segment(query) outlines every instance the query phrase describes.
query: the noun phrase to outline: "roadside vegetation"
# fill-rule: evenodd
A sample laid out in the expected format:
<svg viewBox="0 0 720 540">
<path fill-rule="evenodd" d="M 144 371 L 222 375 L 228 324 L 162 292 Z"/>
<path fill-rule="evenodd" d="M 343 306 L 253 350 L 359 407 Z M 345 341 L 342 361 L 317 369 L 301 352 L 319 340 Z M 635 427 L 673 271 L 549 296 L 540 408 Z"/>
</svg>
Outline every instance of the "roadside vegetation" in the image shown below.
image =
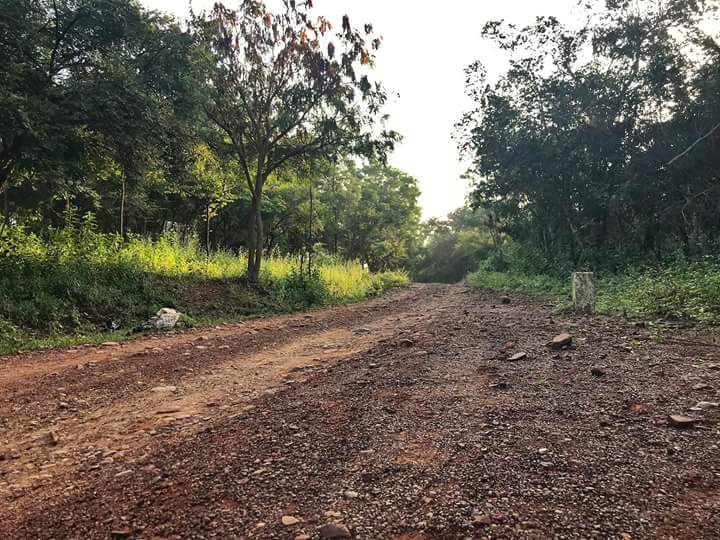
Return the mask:
<svg viewBox="0 0 720 540">
<path fill-rule="evenodd" d="M 690 262 L 682 259 L 656 267 L 645 267 L 626 269 L 622 274 L 600 273 L 595 274 L 596 306 L 599 313 L 620 314 L 635 317 L 645 317 L 692 321 L 714 324 L 720 324 L 720 265 L 716 257 L 709 256 L 703 259 Z M 556 302 L 561 308 L 570 305 L 570 273 L 535 273 L 528 271 L 506 269 L 501 271 L 485 267 L 468 274 L 465 281 L 472 286 L 509 292 L 513 291 L 547 298 Z"/>
<path fill-rule="evenodd" d="M 444 221 L 427 223 L 426 236 L 413 270 L 416 278 L 429 281 L 466 279 L 473 286 L 540 294 L 567 303 L 572 271 L 594 271 L 599 311 L 720 323 L 720 221 L 718 217 L 720 154 L 720 49 L 718 1 L 692 2 L 589 2 L 585 26 L 571 27 L 553 17 L 541 17 L 525 28 L 492 21 L 483 26 L 483 36 L 496 45 L 509 62 L 509 70 L 497 80 L 489 80 L 481 59 L 467 68 L 468 94 L 474 104 L 457 125 L 457 140 L 463 156 L 472 163 L 467 175 L 475 184 L 468 205 Z"/>
<path fill-rule="evenodd" d="M 498 228 L 494 217 L 487 208 L 466 206 L 452 213 L 447 220 L 434 220 L 424 225 L 425 237 L 413 261 L 413 276 L 417 281 L 454 283 L 463 280 L 470 286 L 538 296 L 554 302 L 562 309 L 570 306 L 570 276 L 573 271 L 595 271 L 596 309 L 602 313 L 720 324 L 720 258 L 710 249 L 691 257 L 682 249 L 669 247 L 663 253 L 664 259 L 636 256 L 624 268 L 588 263 L 577 266 L 567 258 L 548 258 L 537 247 L 512 238 L 510 234 Z"/>
<path fill-rule="evenodd" d="M 481 33 L 506 56 L 510 68 L 498 78 L 488 77 L 481 59 L 466 68 L 467 93 L 474 106 L 457 123 L 456 139 L 474 188 L 466 205 L 444 218 L 420 223 L 418 180 L 386 163 L 400 136 L 390 128 L 384 109 L 388 96 L 372 71 L 383 42 L 371 24 L 356 25 L 347 17 L 334 23 L 315 13 L 310 3 L 284 2 L 277 13 L 255 0 L 193 13 L 187 23 L 151 10 L 132 0 L 5 1 L 0 12 L 0 55 L 7 60 L 0 79 L 0 350 L 12 350 L 37 338 L 70 339 L 118 326 L 124 331 L 165 305 L 188 313 L 188 324 L 355 301 L 409 281 L 445 281 L 566 298 L 571 271 L 595 271 L 599 310 L 720 323 L 720 221 L 717 213 L 720 128 L 720 53 L 718 0 L 656 2 L 652 0 L 589 2 L 585 25 L 568 27 L 555 17 L 541 17 L 525 28 L 489 21 Z"/>
<path fill-rule="evenodd" d="M 0 55 L 4 60 L 0 84 L 0 352 L 38 345 L 37 339 L 55 343 L 106 337 L 127 331 L 162 307 L 175 307 L 187 315 L 186 324 L 199 324 L 359 300 L 409 281 L 404 269 L 412 254 L 420 219 L 417 180 L 388 165 L 386 158 L 400 136 L 386 125 L 385 91 L 371 71 L 382 41 L 369 24 L 357 27 L 347 18 L 330 23 L 307 3 L 284 2 L 272 13 L 261 1 L 247 0 L 192 13 L 186 22 L 145 8 L 136 0 L 0 0 Z"/>
<path fill-rule="evenodd" d="M 205 324 L 275 313 L 289 312 L 316 306 L 353 302 L 408 284 L 407 274 L 402 271 L 371 272 L 358 263 L 343 261 L 328 254 L 317 254 L 312 268 L 296 257 L 276 253 L 269 256 L 258 283 L 252 284 L 245 279 L 246 255 L 217 250 L 209 256 L 194 242 L 180 243 L 171 235 L 156 239 L 133 237 L 124 240 L 117 235 L 98 232 L 91 215 L 76 225 L 71 223 L 60 229 L 47 231 L 44 239 L 19 227 L 5 228 L 1 243 L 3 251 L 0 261 L 0 353 L 39 345 L 124 337 L 138 324 L 146 320 L 161 307 L 173 307 L 185 313 L 185 325 Z"/>
</svg>

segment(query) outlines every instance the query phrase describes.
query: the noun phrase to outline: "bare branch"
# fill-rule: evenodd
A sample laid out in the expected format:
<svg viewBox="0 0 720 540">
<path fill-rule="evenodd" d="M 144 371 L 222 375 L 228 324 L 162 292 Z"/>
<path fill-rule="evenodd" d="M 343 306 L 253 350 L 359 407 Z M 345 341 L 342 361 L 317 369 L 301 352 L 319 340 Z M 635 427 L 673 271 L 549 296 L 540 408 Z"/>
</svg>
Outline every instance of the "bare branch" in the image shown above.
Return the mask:
<svg viewBox="0 0 720 540">
<path fill-rule="evenodd" d="M 666 167 L 669 167 L 686 155 L 692 151 L 697 145 L 711 136 L 720 128 L 720 123 L 718 123 L 708 132 L 699 138 L 691 144 L 688 148 L 678 155 L 676 156 L 667 163 Z"/>
</svg>

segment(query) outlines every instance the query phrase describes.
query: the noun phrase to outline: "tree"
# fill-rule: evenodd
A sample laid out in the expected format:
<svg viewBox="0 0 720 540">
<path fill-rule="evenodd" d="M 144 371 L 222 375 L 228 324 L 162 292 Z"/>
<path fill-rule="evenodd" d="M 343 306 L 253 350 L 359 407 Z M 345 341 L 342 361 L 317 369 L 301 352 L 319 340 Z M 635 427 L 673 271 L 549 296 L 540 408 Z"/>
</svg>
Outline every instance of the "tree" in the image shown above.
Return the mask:
<svg viewBox="0 0 720 540">
<path fill-rule="evenodd" d="M 372 36 L 372 25 L 366 25 L 363 32 L 353 29 L 347 16 L 343 18 L 341 30 L 332 36 L 332 24 L 323 17 L 312 18 L 310 2 L 284 1 L 284 12 L 271 14 L 261 1 L 243 0 L 236 11 L 217 3 L 211 12 L 193 17 L 193 25 L 199 41 L 206 47 L 212 63 L 206 110 L 208 117 L 227 134 L 238 159 L 242 178 L 252 195 L 248 241 L 248 279 L 255 282 L 259 276 L 263 245 L 262 203 L 265 185 L 270 175 L 295 160 L 333 157 L 342 153 L 383 156 L 392 146 L 397 134 L 383 130 L 378 136 L 371 129 L 377 120 L 386 97 L 381 85 L 372 83 L 362 71 L 373 63 L 373 51 L 379 47 L 381 40 Z"/>
<path fill-rule="evenodd" d="M 359 167 L 351 161 L 346 161 L 333 172 L 327 175 L 320 187 L 319 197 L 324 209 L 319 210 L 324 214 L 325 230 L 325 245 L 332 246 L 339 245 L 342 255 L 350 259 L 359 260 L 370 267 L 373 271 L 400 267 L 407 263 L 417 238 L 420 219 L 420 209 L 418 205 L 419 189 L 415 178 L 395 168 L 375 162 Z"/>
<path fill-rule="evenodd" d="M 149 177 L 158 178 L 171 137 L 187 136 L 193 109 L 194 64 L 191 60 L 192 38 L 171 18 L 143 10 L 137 2 L 129 0 L 0 0 L 0 58 L 4 59 L 0 73 L 0 193 L 22 181 L 31 183 L 35 192 L 44 191 L 48 199 L 62 198 L 67 206 L 76 194 L 95 202 L 107 194 L 107 182 L 117 178 L 120 188 L 117 212 L 117 231 L 125 232 L 127 189 Z"/>
<path fill-rule="evenodd" d="M 413 274 L 415 279 L 424 282 L 444 282 L 453 283 L 462 280 L 468 272 L 475 270 L 482 259 L 486 258 L 496 246 L 496 241 L 493 237 L 492 217 L 484 208 L 472 209 L 468 205 L 451 212 L 445 220 L 433 218 L 424 223 L 424 232 L 421 245 L 413 261 Z"/>
<path fill-rule="evenodd" d="M 191 197 L 201 202 L 204 209 L 205 231 L 204 240 L 207 254 L 209 257 L 211 244 L 210 240 L 211 220 L 217 215 L 219 211 L 237 198 L 237 164 L 229 160 L 225 162 L 218 158 L 208 146 L 203 144 L 195 147 L 193 151 L 194 161 L 191 173 L 192 182 L 184 185 L 180 189 L 183 196 Z"/>
<path fill-rule="evenodd" d="M 129 3 L 118 3 L 105 0 L 1 0 L 0 5 L 0 55 L 3 59 L 3 66 L 0 70 L 0 191 L 7 189 L 23 165 L 39 168 L 45 163 L 57 162 L 77 154 L 81 147 L 77 128 L 82 125 L 77 111 L 78 97 L 72 84 L 75 74 L 90 75 L 96 68 L 95 60 L 121 45 L 125 37 L 125 27 L 138 13 L 136 6 Z"/>
<path fill-rule="evenodd" d="M 474 62 L 467 70 L 468 90 L 477 107 L 464 116 L 459 125 L 461 151 L 472 160 L 476 203 L 489 207 L 511 236 L 542 251 L 546 257 L 573 267 L 601 265 L 609 270 L 619 268 L 632 259 L 655 258 L 672 250 L 670 244 L 681 242 L 688 253 L 720 231 L 711 203 L 719 194 L 717 153 L 713 153 L 711 136 L 705 139 L 705 151 L 694 150 L 695 159 L 666 164 L 720 121 L 717 111 L 719 99 L 706 89 L 717 88 L 717 40 L 703 32 L 701 23 L 720 5 L 717 0 L 668 2 L 615 0 L 588 4 L 588 24 L 578 29 L 569 28 L 553 17 L 542 17 L 525 29 L 490 21 L 482 32 L 510 56 L 510 69 L 496 84 L 488 85 L 482 65 Z"/>
<path fill-rule="evenodd" d="M 188 147 L 183 151 L 191 153 L 197 145 L 196 124 L 198 108 L 195 86 L 199 78 L 192 53 L 192 37 L 181 30 L 173 19 L 154 13 L 138 11 L 134 22 L 127 25 L 125 42 L 97 59 L 97 71 L 79 78 L 74 83 L 76 94 L 85 96 L 78 108 L 89 132 L 87 147 L 106 155 L 115 163 L 120 191 L 118 205 L 118 232 L 123 236 L 126 231 L 126 216 L 128 197 L 149 178 L 161 176 L 168 164 L 167 148 L 177 144 Z"/>
</svg>

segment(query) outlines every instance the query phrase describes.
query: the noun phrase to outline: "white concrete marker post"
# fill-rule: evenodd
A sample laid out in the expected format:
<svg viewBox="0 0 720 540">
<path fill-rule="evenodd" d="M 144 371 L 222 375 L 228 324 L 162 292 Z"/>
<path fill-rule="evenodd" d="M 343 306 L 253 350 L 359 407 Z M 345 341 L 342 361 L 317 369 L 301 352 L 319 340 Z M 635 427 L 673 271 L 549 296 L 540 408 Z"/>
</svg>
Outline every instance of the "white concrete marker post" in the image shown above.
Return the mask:
<svg viewBox="0 0 720 540">
<path fill-rule="evenodd" d="M 593 313 L 595 305 L 595 298 L 592 272 L 576 272 L 572 274 L 572 299 L 576 310 L 587 313 Z"/>
</svg>

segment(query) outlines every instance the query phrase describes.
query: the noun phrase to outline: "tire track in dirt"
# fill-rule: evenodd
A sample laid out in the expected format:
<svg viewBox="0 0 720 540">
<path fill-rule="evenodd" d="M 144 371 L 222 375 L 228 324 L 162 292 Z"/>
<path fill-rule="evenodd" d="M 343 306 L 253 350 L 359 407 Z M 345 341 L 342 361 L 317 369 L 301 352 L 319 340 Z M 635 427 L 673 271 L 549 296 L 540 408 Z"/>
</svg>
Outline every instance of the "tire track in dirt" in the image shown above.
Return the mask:
<svg viewBox="0 0 720 540">
<path fill-rule="evenodd" d="M 170 429 L 178 437 L 188 437 L 215 421 L 248 409 L 252 401 L 288 385 L 302 383 L 309 376 L 338 361 L 363 352 L 401 327 L 401 316 L 428 303 L 427 287 L 414 287 L 367 303 L 295 315 L 172 336 L 154 336 L 114 346 L 90 347 L 8 358 L 1 364 L 0 388 L 2 392 L 0 449 L 0 499 L 19 500 L 40 488 L 45 490 L 80 471 L 95 471 L 150 443 L 150 439 Z"/>
<path fill-rule="evenodd" d="M 330 521 L 344 524 L 356 539 L 432 540 L 473 538 L 714 539 L 720 529 L 720 410 L 697 411 L 698 429 L 677 431 L 666 424 L 666 414 L 685 412 L 699 400 L 719 401 L 718 348 L 702 345 L 718 342 L 717 332 L 706 329 L 656 328 L 617 318 L 559 315 L 549 306 L 517 297 L 504 306 L 495 294 L 456 286 L 420 286 L 383 301 L 349 307 L 337 316 L 324 311 L 293 319 L 309 326 L 289 329 L 285 340 L 268 320 L 269 333 L 256 348 L 241 339 L 237 349 L 221 349 L 203 370 L 194 363 L 212 340 L 189 341 L 173 352 L 176 367 L 193 369 L 173 379 L 172 362 L 158 371 L 144 366 L 153 383 L 178 384 L 175 393 L 148 396 L 147 386 L 120 399 L 112 379 L 90 379 L 85 397 L 109 388 L 108 410 L 124 406 L 141 413 L 131 432 L 117 453 L 105 456 L 104 449 L 68 471 L 26 488 L 8 491 L 0 500 L 0 536 L 20 539 L 102 539 L 115 530 L 118 538 L 163 540 L 221 538 L 320 538 L 320 527 Z M 544 344 L 562 330 L 575 335 L 572 349 L 552 351 Z M 526 359 L 509 363 L 508 358 L 521 350 Z M 163 415 L 153 414 L 165 406 L 178 411 Z M 602 366 L 603 377 L 592 374 L 595 366 Z M 30 398 L 43 402 L 41 390 Z M 318 323 L 326 316 L 336 323 Z"/>
</svg>

